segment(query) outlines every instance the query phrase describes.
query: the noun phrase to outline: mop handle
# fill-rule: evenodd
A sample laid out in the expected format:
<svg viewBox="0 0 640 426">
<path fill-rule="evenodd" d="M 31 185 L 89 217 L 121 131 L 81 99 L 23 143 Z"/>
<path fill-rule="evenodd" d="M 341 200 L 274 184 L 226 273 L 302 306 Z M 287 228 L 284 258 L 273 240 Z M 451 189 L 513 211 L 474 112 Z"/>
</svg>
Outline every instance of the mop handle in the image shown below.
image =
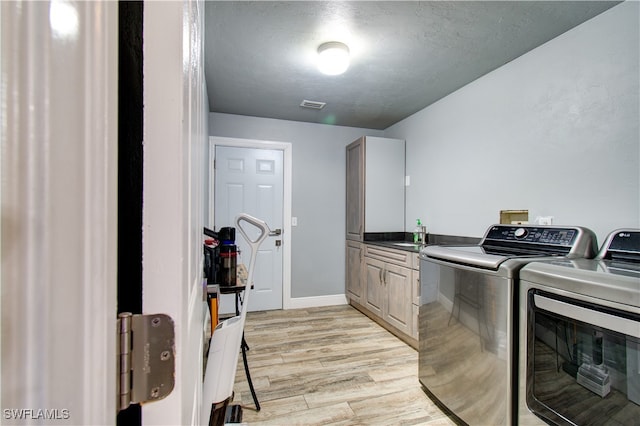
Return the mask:
<svg viewBox="0 0 640 426">
<path fill-rule="evenodd" d="M 261 244 L 268 236 L 270 232 L 270 229 L 264 221 L 244 213 L 240 213 L 235 220 L 237 229 L 238 229 L 251 248 L 251 254 L 248 269 L 247 286 L 247 290 L 250 290 L 253 282 L 253 276 L 258 249 Z M 260 233 L 256 239 L 252 240 L 248 235 L 243 226 L 245 222 L 250 224 L 259 229 Z M 242 311 L 246 311 L 248 295 L 249 291 L 245 291 L 245 300 L 242 307 Z"/>
<path fill-rule="evenodd" d="M 236 226 L 247 241 L 251 245 L 252 249 L 257 249 L 262 242 L 270 233 L 270 229 L 267 224 L 263 221 L 259 219 L 249 215 L 245 213 L 242 213 L 235 217 Z M 257 227 L 262 233 L 254 240 L 252 240 L 247 234 L 241 223 L 243 221 L 247 222 Z"/>
</svg>

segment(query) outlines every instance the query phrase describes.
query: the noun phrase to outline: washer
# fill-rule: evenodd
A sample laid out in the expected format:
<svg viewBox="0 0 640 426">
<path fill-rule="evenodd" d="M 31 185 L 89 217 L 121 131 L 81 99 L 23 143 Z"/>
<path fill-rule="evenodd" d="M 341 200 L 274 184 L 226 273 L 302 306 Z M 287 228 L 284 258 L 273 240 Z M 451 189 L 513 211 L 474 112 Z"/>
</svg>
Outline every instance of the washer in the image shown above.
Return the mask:
<svg viewBox="0 0 640 426">
<path fill-rule="evenodd" d="M 595 260 L 560 260 L 530 263 L 521 270 L 520 345 L 523 349 L 520 354 L 518 415 L 520 424 L 597 425 L 610 424 L 621 425 L 640 424 L 640 229 L 619 229 L 609 234 Z"/>
<path fill-rule="evenodd" d="M 560 258 L 567 259 L 594 257 L 597 249 L 595 234 L 586 228 L 578 227 L 511 225 L 492 225 L 477 246 L 427 246 L 420 251 L 421 304 L 419 310 L 419 379 L 426 393 L 452 416 L 467 424 L 492 425 L 516 423 L 517 386 L 517 330 L 518 316 L 517 307 L 519 270 L 533 260 Z"/>
</svg>

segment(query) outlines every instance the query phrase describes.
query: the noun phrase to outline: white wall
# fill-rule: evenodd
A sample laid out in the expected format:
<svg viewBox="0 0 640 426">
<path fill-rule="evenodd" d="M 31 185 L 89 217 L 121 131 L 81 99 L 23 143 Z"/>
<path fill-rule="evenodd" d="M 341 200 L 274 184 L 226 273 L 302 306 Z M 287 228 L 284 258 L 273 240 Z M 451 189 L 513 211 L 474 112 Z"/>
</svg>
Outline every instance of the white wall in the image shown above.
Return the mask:
<svg viewBox="0 0 640 426">
<path fill-rule="evenodd" d="M 375 130 L 250 117 L 215 113 L 211 113 L 209 120 L 209 134 L 215 136 L 287 142 L 292 143 L 292 215 L 298 218 L 298 227 L 292 227 L 292 247 L 291 298 L 297 298 L 344 294 L 345 266 L 345 160 L 345 146 L 362 135 L 382 136 L 382 132 Z"/>
<path fill-rule="evenodd" d="M 556 224 L 582 225 L 594 229 L 601 243 L 609 231 L 619 227 L 640 227 L 639 94 L 639 4 L 627 2 L 615 7 L 464 87 L 414 115 L 385 130 L 385 136 L 406 139 L 407 172 L 411 177 L 411 186 L 407 188 L 406 223 L 412 225 L 419 216 L 432 233 L 481 236 L 489 225 L 499 221 L 500 209 L 529 209 L 531 219 L 543 214 L 554 216 Z"/>
</svg>

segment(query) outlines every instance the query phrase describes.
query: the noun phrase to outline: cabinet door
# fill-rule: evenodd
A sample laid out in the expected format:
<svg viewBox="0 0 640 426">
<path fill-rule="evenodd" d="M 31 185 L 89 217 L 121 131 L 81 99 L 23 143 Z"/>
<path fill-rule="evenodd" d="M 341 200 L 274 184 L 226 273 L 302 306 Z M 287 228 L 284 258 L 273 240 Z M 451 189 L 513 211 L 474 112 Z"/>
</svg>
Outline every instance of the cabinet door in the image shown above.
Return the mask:
<svg viewBox="0 0 640 426">
<path fill-rule="evenodd" d="M 385 294 L 383 284 L 383 277 L 385 264 L 381 261 L 365 257 L 364 273 L 365 281 L 365 307 L 369 309 L 372 312 L 381 317 L 383 316 L 383 308 L 386 295 Z"/>
<path fill-rule="evenodd" d="M 419 306 L 420 304 L 420 288 L 419 277 L 420 275 L 419 270 L 413 270 L 412 273 L 412 303 Z"/>
<path fill-rule="evenodd" d="M 413 328 L 411 336 L 418 341 L 419 337 L 419 328 L 418 324 L 419 316 L 419 306 L 414 304 L 413 306 L 412 304 L 412 318 Z"/>
<path fill-rule="evenodd" d="M 362 240 L 364 228 L 364 138 L 361 138 L 347 146 L 346 151 L 346 238 L 352 240 Z"/>
<path fill-rule="evenodd" d="M 360 242 L 346 240 L 346 293 L 348 298 L 360 304 L 362 303 L 363 288 L 362 279 L 362 264 L 363 246 Z"/>
<path fill-rule="evenodd" d="M 383 278 L 386 295 L 387 305 L 384 311 L 383 318 L 389 323 L 408 335 L 412 335 L 413 323 L 412 316 L 413 312 L 412 301 L 412 269 L 389 264 L 386 264 Z"/>
<path fill-rule="evenodd" d="M 412 337 L 418 340 L 418 314 L 420 303 L 420 295 L 419 270 L 412 269 L 412 305 L 413 311 L 412 315 L 413 319 L 413 324 Z"/>
</svg>

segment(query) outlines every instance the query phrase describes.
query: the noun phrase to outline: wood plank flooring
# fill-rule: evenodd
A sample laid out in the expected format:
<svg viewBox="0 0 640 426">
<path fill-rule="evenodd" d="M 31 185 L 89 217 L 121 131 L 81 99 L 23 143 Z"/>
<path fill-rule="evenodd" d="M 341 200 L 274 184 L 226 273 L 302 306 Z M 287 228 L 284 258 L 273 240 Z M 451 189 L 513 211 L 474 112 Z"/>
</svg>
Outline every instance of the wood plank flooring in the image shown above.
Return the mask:
<svg viewBox="0 0 640 426">
<path fill-rule="evenodd" d="M 254 406 L 240 356 L 235 383 L 235 404 L 239 403 L 243 408 L 243 422 L 253 425 L 450 425 L 454 424 L 423 392 L 418 381 L 417 366 L 417 352 L 364 315 L 348 305 L 316 308 L 257 312 L 248 313 L 245 326 L 245 336 L 250 349 L 247 353 L 253 383 L 262 409 L 258 412 Z"/>
</svg>

